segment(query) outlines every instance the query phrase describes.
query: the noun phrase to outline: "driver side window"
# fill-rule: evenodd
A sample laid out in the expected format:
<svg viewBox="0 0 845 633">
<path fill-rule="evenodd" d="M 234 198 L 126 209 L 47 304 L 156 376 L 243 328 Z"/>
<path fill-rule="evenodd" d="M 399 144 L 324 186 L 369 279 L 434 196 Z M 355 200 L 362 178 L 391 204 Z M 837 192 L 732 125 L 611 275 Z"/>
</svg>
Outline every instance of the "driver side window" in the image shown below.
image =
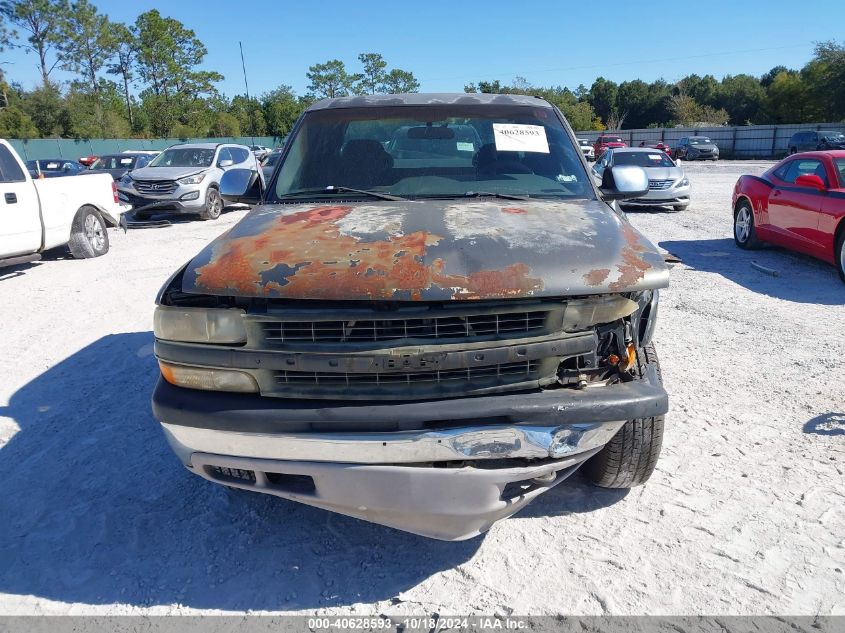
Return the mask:
<svg viewBox="0 0 845 633">
<path fill-rule="evenodd" d="M 820 177 L 825 185 L 828 186 L 826 171 L 822 162 L 815 159 L 806 159 L 802 160 L 795 160 L 791 162 L 784 173 L 783 180 L 789 183 L 794 183 L 798 176 L 803 175 L 816 175 Z"/>
</svg>

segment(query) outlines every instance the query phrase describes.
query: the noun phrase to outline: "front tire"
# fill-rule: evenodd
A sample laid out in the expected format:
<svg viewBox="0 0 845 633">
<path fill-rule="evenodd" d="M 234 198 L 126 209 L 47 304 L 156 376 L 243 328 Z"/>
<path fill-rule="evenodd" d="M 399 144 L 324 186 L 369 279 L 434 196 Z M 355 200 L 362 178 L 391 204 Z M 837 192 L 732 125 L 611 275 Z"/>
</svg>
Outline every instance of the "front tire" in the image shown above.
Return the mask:
<svg viewBox="0 0 845 633">
<path fill-rule="evenodd" d="M 68 246 L 73 257 L 77 259 L 100 257 L 109 251 L 109 239 L 106 224 L 98 210 L 91 207 L 84 207 L 77 212 L 73 221 Z"/>
<path fill-rule="evenodd" d="M 837 255 L 836 260 L 838 272 L 842 281 L 845 282 L 845 229 L 839 231 L 839 235 L 836 244 L 836 251 Z"/>
<path fill-rule="evenodd" d="M 207 191 L 206 198 L 205 208 L 200 214 L 200 218 L 204 220 L 215 220 L 220 217 L 223 207 L 223 202 L 219 192 L 215 187 L 209 187 Z"/>
<path fill-rule="evenodd" d="M 744 200 L 737 205 L 734 214 L 734 237 L 736 245 L 740 248 L 748 250 L 752 250 L 760 248 L 762 243 L 757 236 L 753 212 L 750 203 L 746 200 Z"/>
<path fill-rule="evenodd" d="M 661 450 L 665 417 L 661 415 L 647 418 L 641 418 L 627 421 L 612 439 L 596 454 L 587 461 L 583 469 L 586 476 L 596 486 L 608 488 L 628 488 L 645 483 L 649 479 L 655 468 Z M 637 356 L 637 373 L 640 379 L 644 379 L 647 367 L 654 365 L 662 382 L 659 362 L 653 343 L 639 349 Z"/>
</svg>

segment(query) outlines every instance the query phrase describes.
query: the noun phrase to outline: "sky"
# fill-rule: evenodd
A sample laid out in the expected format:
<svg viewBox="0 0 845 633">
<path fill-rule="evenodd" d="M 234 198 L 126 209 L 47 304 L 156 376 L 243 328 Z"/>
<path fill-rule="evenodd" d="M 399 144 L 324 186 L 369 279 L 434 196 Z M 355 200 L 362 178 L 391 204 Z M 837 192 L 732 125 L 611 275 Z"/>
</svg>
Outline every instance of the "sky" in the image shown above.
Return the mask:
<svg viewBox="0 0 845 633">
<path fill-rule="evenodd" d="M 349 73 L 359 70 L 358 53 L 381 52 L 389 66 L 414 72 L 424 92 L 461 92 L 466 83 L 497 79 L 508 85 L 519 75 L 535 85 L 589 86 L 599 75 L 617 82 L 634 79 L 675 81 L 688 74 L 762 74 L 778 64 L 798 69 L 812 57 L 813 42 L 834 39 L 845 41 L 845 0 L 814 0 L 812 11 L 805 11 L 792 0 L 716 0 L 691 2 L 638 0 L 573 1 L 427 0 L 420 2 L 369 0 L 267 1 L 235 2 L 219 0 L 91 0 L 111 20 L 132 23 L 138 14 L 154 8 L 192 28 L 209 49 L 203 67 L 226 76 L 219 88 L 230 97 L 245 91 L 237 42 L 242 41 L 250 92 L 254 97 L 287 83 L 300 95 L 308 92 L 307 67 L 335 58 L 345 61 Z M 0 53 L 7 79 L 32 89 L 39 81 L 35 55 L 13 50 Z M 57 79 L 68 80 L 71 76 L 55 70 Z"/>
</svg>

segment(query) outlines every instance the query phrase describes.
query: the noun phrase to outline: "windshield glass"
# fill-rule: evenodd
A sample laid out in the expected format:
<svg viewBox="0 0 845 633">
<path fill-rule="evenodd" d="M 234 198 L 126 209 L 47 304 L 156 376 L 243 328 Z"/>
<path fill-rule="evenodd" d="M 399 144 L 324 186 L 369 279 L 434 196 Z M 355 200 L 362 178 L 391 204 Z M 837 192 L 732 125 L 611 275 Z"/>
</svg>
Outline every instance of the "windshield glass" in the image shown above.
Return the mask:
<svg viewBox="0 0 845 633">
<path fill-rule="evenodd" d="M 590 141 L 586 139 L 578 139 L 578 141 L 581 146 L 590 147 L 591 145 Z"/>
<path fill-rule="evenodd" d="M 97 159 L 90 167 L 90 169 L 95 170 L 126 169 L 131 169 L 135 162 L 136 158 L 132 156 L 104 156 Z"/>
<path fill-rule="evenodd" d="M 705 137 L 690 137 L 689 142 L 691 145 L 704 144 L 712 144 L 712 142 L 709 138 Z"/>
<path fill-rule="evenodd" d="M 73 169 L 73 165 L 67 161 L 59 159 L 52 160 L 48 159 L 42 159 L 40 160 L 31 160 L 26 162 L 26 165 L 29 170 L 54 171 L 61 171 Z"/>
<path fill-rule="evenodd" d="M 263 166 L 275 166 L 281 157 L 281 153 L 271 153 L 267 158 Z"/>
<path fill-rule="evenodd" d="M 605 136 L 600 139 L 600 142 L 605 143 L 621 143 L 622 141 L 621 137 L 609 137 Z"/>
<path fill-rule="evenodd" d="M 643 167 L 675 167 L 674 162 L 663 152 L 615 152 L 613 155 L 613 165 L 631 165 Z"/>
<path fill-rule="evenodd" d="M 164 151 L 157 156 L 149 163 L 148 167 L 209 167 L 212 163 L 215 151 L 214 149 L 206 148 L 171 148 Z"/>
<path fill-rule="evenodd" d="M 845 142 L 845 134 L 841 133 L 833 133 L 833 132 L 825 135 L 826 140 L 836 142 Z"/>
<path fill-rule="evenodd" d="M 593 197 L 593 191 L 581 162 L 580 150 L 575 147 L 552 109 L 540 106 L 486 105 L 441 105 L 350 108 L 319 110 L 306 114 L 272 186 L 268 200 L 290 199 L 298 194 L 314 198 L 314 191 L 331 186 L 353 188 L 406 197 L 456 197 L 478 192 L 545 197 Z"/>
</svg>

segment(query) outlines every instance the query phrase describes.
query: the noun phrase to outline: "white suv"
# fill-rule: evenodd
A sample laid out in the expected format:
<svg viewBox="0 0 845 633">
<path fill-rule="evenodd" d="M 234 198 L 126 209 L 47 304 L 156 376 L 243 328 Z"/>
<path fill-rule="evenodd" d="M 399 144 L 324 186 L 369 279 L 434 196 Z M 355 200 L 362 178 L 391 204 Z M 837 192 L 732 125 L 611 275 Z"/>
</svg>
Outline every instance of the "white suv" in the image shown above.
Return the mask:
<svg viewBox="0 0 845 633">
<path fill-rule="evenodd" d="M 203 219 L 215 219 L 219 217 L 224 205 L 219 192 L 220 179 L 224 172 L 232 168 L 259 169 L 256 158 L 249 148 L 242 145 L 210 143 L 175 144 L 162 152 L 145 167 L 131 171 L 119 181 L 118 188 L 120 199 L 133 205 L 135 218 L 144 219 L 157 212 L 169 212 L 197 214 Z"/>
</svg>

